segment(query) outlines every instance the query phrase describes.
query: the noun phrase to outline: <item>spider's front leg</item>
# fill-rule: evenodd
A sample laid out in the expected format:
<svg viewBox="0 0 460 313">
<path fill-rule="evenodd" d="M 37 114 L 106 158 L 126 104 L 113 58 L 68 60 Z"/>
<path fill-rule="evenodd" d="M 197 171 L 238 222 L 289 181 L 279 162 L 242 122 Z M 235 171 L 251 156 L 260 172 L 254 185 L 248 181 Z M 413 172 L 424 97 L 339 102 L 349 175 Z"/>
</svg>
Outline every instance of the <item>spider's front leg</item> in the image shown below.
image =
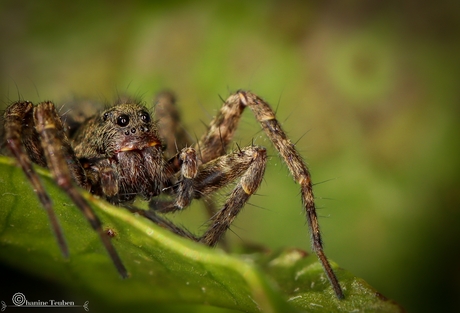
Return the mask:
<svg viewBox="0 0 460 313">
<path fill-rule="evenodd" d="M 43 102 L 35 107 L 30 103 L 14 104 L 6 110 L 5 126 L 8 144 L 11 150 L 18 160 L 28 178 L 36 189 L 39 198 L 47 212 L 52 212 L 51 201 L 42 186 L 21 146 L 22 122 L 29 121 L 29 127 L 35 127 L 34 136 L 39 143 L 35 142 L 36 147 L 41 145 L 40 152 L 44 154 L 44 158 L 46 165 L 50 170 L 53 177 L 57 183 L 73 201 L 86 217 L 93 229 L 97 231 L 102 242 L 118 271 L 122 277 L 127 277 L 128 274 L 121 260 L 107 235 L 102 229 L 100 220 L 72 182 L 76 181 L 82 187 L 88 188 L 85 174 L 70 145 L 55 107 L 52 102 Z M 68 251 L 61 231 L 54 213 L 48 213 L 61 248 L 66 256 Z"/>
<path fill-rule="evenodd" d="M 250 146 L 226 155 L 221 156 L 197 167 L 197 156 L 193 148 L 184 148 L 181 152 L 179 157 L 181 161 L 181 172 L 179 180 L 173 187 L 174 202 L 153 203 L 151 210 L 141 213 L 156 223 L 169 229 L 175 233 L 203 243 L 210 246 L 215 246 L 232 223 L 252 194 L 256 192 L 262 180 L 266 164 L 266 148 L 255 146 Z M 181 228 L 158 216 L 154 211 L 159 211 L 165 213 L 183 209 L 187 207 L 193 199 L 198 199 L 209 195 L 226 186 L 238 179 L 238 181 L 234 189 L 221 209 L 211 217 L 209 227 L 201 237 L 196 237 Z"/>
<path fill-rule="evenodd" d="M 48 216 L 54 233 L 57 239 L 59 247 L 64 257 L 68 258 L 69 254 L 67 245 L 56 215 L 52 207 L 52 203 L 32 165 L 31 160 L 42 166 L 46 166 L 46 161 L 43 156 L 42 150 L 36 130 L 33 127 L 25 128 L 24 125 L 34 125 L 33 118 L 33 103 L 26 101 L 24 102 L 18 102 L 11 105 L 7 108 L 4 115 L 5 121 L 4 125 L 5 133 L 5 138 L 7 146 L 20 165 L 23 171 L 26 175 L 36 193 Z M 27 153 L 24 151 L 23 144 L 27 149 Z"/>
<path fill-rule="evenodd" d="M 175 184 L 164 189 L 167 192 L 169 188 L 176 198 L 171 201 L 150 201 L 149 207 L 155 211 L 161 213 L 168 213 L 183 209 L 188 206 L 195 197 L 195 192 L 193 184 L 193 181 L 197 174 L 198 168 L 198 161 L 195 149 L 190 147 L 186 147 L 175 157 L 178 164 L 174 166 L 179 167 L 180 172 L 178 180 Z"/>
<path fill-rule="evenodd" d="M 301 197 L 306 215 L 311 235 L 311 240 L 313 249 L 317 255 L 338 298 L 340 299 L 344 298 L 343 292 L 336 276 L 324 252 L 315 205 L 310 172 L 302 158 L 296 149 L 294 144 L 290 141 L 277 119 L 274 112 L 266 102 L 256 95 L 250 92 L 238 91 L 227 99 L 219 112 L 213 120 L 206 134 L 202 137 L 197 145 L 201 162 L 205 163 L 224 153 L 226 148 L 230 142 L 237 127 L 241 114 L 247 106 L 252 110 L 256 118 L 286 164 L 294 180 L 300 185 Z"/>
<path fill-rule="evenodd" d="M 36 107 L 34 113 L 34 118 L 37 131 L 42 139 L 42 145 L 48 166 L 54 178 L 58 184 L 70 197 L 88 220 L 92 227 L 98 234 L 103 244 L 111 258 L 115 266 L 122 277 L 127 277 L 128 274 L 119 256 L 106 233 L 102 230 L 101 222 L 92 209 L 76 188 L 72 182 L 72 176 L 66 160 L 76 158 L 72 152 L 70 145 L 62 130 L 63 128 L 55 107 L 53 103 L 49 102 L 43 102 Z"/>
<path fill-rule="evenodd" d="M 195 192 L 206 195 L 226 185 L 238 177 L 241 177 L 222 208 L 210 220 L 211 225 L 205 233 L 200 237 L 199 241 L 211 246 L 215 246 L 230 226 L 242 208 L 259 187 L 263 178 L 267 160 L 265 148 L 256 146 L 250 146 L 229 155 L 225 155 L 215 160 L 206 163 L 196 176 L 194 184 L 195 188 Z"/>
<path fill-rule="evenodd" d="M 253 112 L 256 118 L 271 141 L 282 157 L 295 181 L 300 185 L 301 197 L 305 211 L 310 232 L 313 249 L 317 255 L 336 294 L 339 299 L 344 299 L 343 292 L 336 276 L 324 252 L 314 198 L 312 187 L 311 175 L 305 163 L 293 144 L 289 139 L 276 118 L 275 113 L 267 103 L 255 94 L 248 92 L 240 91 L 233 96 L 233 100 L 249 107 Z"/>
</svg>

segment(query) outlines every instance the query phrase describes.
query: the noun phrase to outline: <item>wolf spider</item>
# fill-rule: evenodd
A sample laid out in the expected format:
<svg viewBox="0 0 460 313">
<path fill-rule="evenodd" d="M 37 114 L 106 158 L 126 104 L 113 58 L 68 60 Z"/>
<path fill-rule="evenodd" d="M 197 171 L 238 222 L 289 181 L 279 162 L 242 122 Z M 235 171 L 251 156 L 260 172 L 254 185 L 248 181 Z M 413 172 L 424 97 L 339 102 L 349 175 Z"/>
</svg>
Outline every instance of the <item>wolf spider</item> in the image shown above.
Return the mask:
<svg viewBox="0 0 460 313">
<path fill-rule="evenodd" d="M 151 112 L 143 105 L 134 101 L 122 101 L 89 117 L 59 117 L 53 102 L 43 102 L 35 106 L 29 101 L 19 101 L 6 108 L 4 127 L 6 144 L 31 183 L 48 215 L 62 254 L 67 258 L 69 252 L 50 199 L 43 187 L 31 163 L 49 168 L 54 179 L 73 201 L 99 235 L 104 246 L 121 276 L 126 278 L 128 273 L 99 220 L 76 186 L 80 187 L 113 203 L 133 209 L 130 204 L 137 195 L 151 201 L 149 211 L 142 210 L 148 218 L 178 234 L 209 246 L 216 245 L 250 197 L 258 189 L 264 174 L 267 157 L 264 147 L 250 145 L 227 154 L 226 150 L 233 136 L 243 110 L 248 106 L 286 164 L 295 181 L 300 185 L 300 192 L 311 236 L 312 245 L 338 298 L 343 298 L 342 289 L 324 253 L 315 206 L 310 173 L 294 145 L 287 137 L 270 106 L 255 94 L 245 91 L 238 91 L 227 99 L 206 132 L 194 146 L 185 146 L 177 154 L 175 144 L 182 145 L 185 141 L 178 130 L 179 121 L 172 94 L 166 93 L 160 94 L 156 110 L 160 117 L 159 122 L 154 121 Z M 196 236 L 157 214 L 184 209 L 195 199 L 208 195 L 235 180 L 239 180 L 222 208 L 211 217 L 208 229 L 200 236 Z M 172 200 L 157 200 L 157 196 L 167 193 Z M 168 141 L 167 151 L 163 151 L 162 139 Z"/>
</svg>

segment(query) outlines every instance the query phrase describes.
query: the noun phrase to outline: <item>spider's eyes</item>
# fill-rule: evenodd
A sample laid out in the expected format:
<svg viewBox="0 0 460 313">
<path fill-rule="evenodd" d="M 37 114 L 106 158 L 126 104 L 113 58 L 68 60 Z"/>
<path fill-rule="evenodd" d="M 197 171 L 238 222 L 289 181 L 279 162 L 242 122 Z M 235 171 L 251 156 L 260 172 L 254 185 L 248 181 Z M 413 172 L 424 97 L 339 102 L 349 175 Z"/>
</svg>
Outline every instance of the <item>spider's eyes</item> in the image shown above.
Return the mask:
<svg viewBox="0 0 460 313">
<path fill-rule="evenodd" d="M 104 122 L 108 119 L 109 113 L 107 113 L 107 112 L 103 114 L 103 120 Z"/>
<path fill-rule="evenodd" d="M 149 123 L 150 121 L 150 116 L 147 112 L 143 111 L 140 114 L 140 116 L 141 120 L 145 123 Z"/>
<path fill-rule="evenodd" d="M 127 126 L 129 123 L 129 119 L 128 115 L 124 114 L 123 114 L 119 116 L 118 116 L 117 120 L 117 124 L 122 127 Z"/>
</svg>

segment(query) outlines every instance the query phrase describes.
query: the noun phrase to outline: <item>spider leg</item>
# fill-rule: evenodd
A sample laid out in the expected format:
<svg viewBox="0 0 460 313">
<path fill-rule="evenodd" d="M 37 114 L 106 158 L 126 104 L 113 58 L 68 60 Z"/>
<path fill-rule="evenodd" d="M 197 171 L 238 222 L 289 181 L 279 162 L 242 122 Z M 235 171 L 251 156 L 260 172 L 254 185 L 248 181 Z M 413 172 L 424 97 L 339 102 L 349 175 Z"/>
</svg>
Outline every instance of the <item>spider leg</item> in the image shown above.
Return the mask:
<svg viewBox="0 0 460 313">
<path fill-rule="evenodd" d="M 70 147 L 67 140 L 63 139 L 64 133 L 60 131 L 62 125 L 53 103 L 49 102 L 42 102 L 34 109 L 34 120 L 37 131 L 42 139 L 42 145 L 48 166 L 54 178 L 59 186 L 66 192 L 76 205 L 80 209 L 91 225 L 93 229 L 97 232 L 104 246 L 121 276 L 125 278 L 129 275 L 110 240 L 109 236 L 103 231 L 100 220 L 94 213 L 92 209 L 86 201 L 77 190 L 72 182 L 72 175 L 67 163 L 69 156 L 65 153 Z"/>
<path fill-rule="evenodd" d="M 171 92 L 165 91 L 157 95 L 155 102 L 155 114 L 158 120 L 158 128 L 160 136 L 166 145 L 166 149 L 164 152 L 169 158 L 175 155 L 179 152 L 180 148 L 190 145 L 189 137 L 186 133 L 181 121 L 180 114 L 175 104 L 176 100 L 174 96 Z"/>
<path fill-rule="evenodd" d="M 175 195 L 175 200 L 171 201 L 151 201 L 150 206 L 154 211 L 162 213 L 168 213 L 183 209 L 188 206 L 195 196 L 194 195 L 193 179 L 196 177 L 198 169 L 197 160 L 195 149 L 189 147 L 183 149 L 178 155 L 177 157 L 180 164 L 180 174 L 178 182 L 169 188 L 172 188 Z"/>
<path fill-rule="evenodd" d="M 225 154 L 232 139 L 243 111 L 245 107 L 244 106 L 234 102 L 225 101 L 222 107 L 216 117 L 212 121 L 206 132 L 195 146 L 198 152 L 198 163 L 201 164 L 206 163 L 216 158 Z M 211 194 L 205 201 L 205 208 L 209 216 L 212 217 L 217 213 L 216 201 Z M 228 246 L 224 239 L 221 243 L 222 247 Z"/>
<path fill-rule="evenodd" d="M 135 210 L 159 225 L 169 229 L 176 234 L 198 241 L 210 246 L 215 246 L 234 220 L 244 205 L 259 186 L 262 180 L 266 163 L 266 151 L 263 147 L 250 146 L 233 153 L 219 157 L 197 168 L 197 157 L 194 148 L 184 148 L 180 154 L 182 162 L 181 179 L 175 186 L 176 201 L 165 203 L 165 207 L 158 209 L 163 212 L 170 212 L 182 209 L 189 205 L 192 200 L 206 196 L 240 178 L 237 184 L 221 210 L 214 214 L 210 220 L 211 225 L 201 237 L 196 237 L 187 231 L 156 215 L 155 211 Z"/>
<path fill-rule="evenodd" d="M 151 210 L 143 210 L 129 205 L 125 207 L 132 212 L 143 216 L 160 226 L 167 229 L 176 234 L 198 242 L 198 238 L 184 228 L 177 226 L 169 220 L 158 215 L 156 212 L 167 213 L 179 210 L 189 205 L 193 198 L 193 179 L 197 173 L 197 163 L 195 150 L 192 148 L 184 148 L 178 156 L 178 160 L 182 163 L 180 179 L 176 185 L 171 188 L 177 188 L 177 198 L 173 201 L 167 201 L 155 202 L 153 201 L 149 203 Z"/>
<path fill-rule="evenodd" d="M 232 139 L 245 106 L 240 102 L 233 101 L 231 96 L 227 101 L 225 101 L 218 114 L 212 121 L 206 133 L 201 138 L 199 142 L 195 147 L 197 149 L 200 163 L 206 163 L 226 153 L 228 145 Z"/>
<path fill-rule="evenodd" d="M 190 137 L 184 129 L 181 123 L 181 118 L 178 110 L 176 106 L 176 99 L 172 93 L 167 91 L 159 93 L 155 101 L 155 112 L 158 119 L 159 130 L 160 136 L 166 144 L 165 154 L 172 158 L 167 162 L 172 173 L 181 170 L 182 161 L 178 150 L 182 147 L 189 147 L 191 144 Z M 183 196 L 181 199 L 177 199 L 175 205 L 170 202 L 151 202 L 153 208 L 158 212 L 166 213 L 177 210 L 179 206 L 184 207 L 189 204 L 180 204 L 180 202 L 185 200 Z M 204 204 L 208 216 L 211 217 L 217 212 L 216 207 L 215 200 L 209 197 Z M 190 184 L 186 180 L 178 187 L 188 189 Z M 224 147 L 215 157 L 222 155 L 226 151 Z M 184 195 L 186 191 L 177 193 L 180 195 Z M 207 156 L 206 160 L 211 160 L 210 156 Z M 201 163 L 200 158 L 195 162 Z M 202 143 L 208 146 L 208 143 Z"/>
<path fill-rule="evenodd" d="M 156 224 L 182 237 L 190 239 L 194 241 L 198 241 L 198 238 L 187 230 L 174 224 L 174 223 L 167 219 L 163 217 L 158 215 L 154 210 L 146 210 L 137 208 L 133 206 L 127 205 L 122 205 L 131 212 L 141 215 L 150 220 Z"/>
<path fill-rule="evenodd" d="M 180 180 L 178 184 L 177 191 L 177 196 L 175 201 L 174 206 L 181 209 L 189 205 L 194 196 L 194 190 L 193 181 L 197 175 L 198 169 L 198 165 L 196 153 L 193 148 L 185 148 L 180 152 L 179 158 L 182 162 L 181 171 L 181 175 Z"/>
<path fill-rule="evenodd" d="M 336 276 L 324 252 L 315 205 L 310 172 L 302 158 L 295 148 L 295 146 L 287 137 L 270 106 L 263 100 L 253 93 L 243 91 L 239 91 L 229 98 L 228 102 L 234 102 L 249 107 L 253 112 L 256 118 L 273 144 L 284 160 L 290 172 L 294 179 L 300 186 L 302 202 L 305 210 L 308 224 L 311 235 L 312 246 L 320 261 L 337 296 L 340 299 L 344 298 L 343 292 Z"/>
<path fill-rule="evenodd" d="M 211 123 L 207 133 L 202 137 L 197 145 L 200 149 L 200 162 L 205 163 L 225 153 L 226 148 L 230 142 L 233 136 L 242 113 L 245 107 L 249 107 L 271 141 L 282 157 L 295 181 L 300 184 L 301 196 L 306 215 L 307 221 L 311 235 L 312 246 L 320 261 L 333 288 L 338 298 L 343 299 L 343 292 L 332 268 L 324 253 L 312 188 L 311 177 L 310 173 L 302 158 L 284 132 L 280 124 L 276 119 L 275 113 L 267 103 L 253 93 L 242 91 L 238 91 L 227 99 L 219 112 Z"/>
<path fill-rule="evenodd" d="M 86 170 L 86 174 L 91 186 L 91 193 L 97 195 L 101 196 L 106 197 L 108 201 L 115 204 L 119 204 L 120 202 L 118 195 L 119 191 L 119 176 L 117 172 L 114 164 L 108 159 L 101 159 L 96 161 L 88 162 L 85 160 L 81 160 L 82 164 L 84 164 Z"/>
<path fill-rule="evenodd" d="M 33 104 L 30 102 L 17 102 L 8 107 L 5 113 L 5 122 L 4 126 L 5 130 L 5 136 L 8 147 L 17 160 L 23 171 L 26 175 L 36 193 L 48 216 L 54 233 L 57 239 L 58 245 L 64 257 L 68 259 L 69 251 L 63 233 L 56 215 L 52 207 L 52 203 L 43 186 L 37 174 L 32 165 L 32 163 L 27 154 L 24 150 L 20 139 L 26 137 L 28 141 L 30 136 L 23 136 L 23 127 L 25 119 L 31 119 L 33 108 Z M 30 147 L 37 147 L 31 140 Z M 37 152 L 42 147 L 31 150 Z M 40 159 L 38 156 L 34 159 Z"/>
<path fill-rule="evenodd" d="M 238 177 L 241 177 L 232 192 L 223 206 L 217 213 L 213 215 L 210 221 L 211 225 L 198 240 L 210 246 L 215 246 L 223 235 L 227 230 L 250 197 L 259 187 L 264 174 L 266 163 L 266 151 L 263 147 L 250 146 L 229 155 L 225 155 L 204 165 L 200 170 L 194 182 L 195 192 L 197 195 L 210 193 L 223 186 L 227 185 Z"/>
</svg>

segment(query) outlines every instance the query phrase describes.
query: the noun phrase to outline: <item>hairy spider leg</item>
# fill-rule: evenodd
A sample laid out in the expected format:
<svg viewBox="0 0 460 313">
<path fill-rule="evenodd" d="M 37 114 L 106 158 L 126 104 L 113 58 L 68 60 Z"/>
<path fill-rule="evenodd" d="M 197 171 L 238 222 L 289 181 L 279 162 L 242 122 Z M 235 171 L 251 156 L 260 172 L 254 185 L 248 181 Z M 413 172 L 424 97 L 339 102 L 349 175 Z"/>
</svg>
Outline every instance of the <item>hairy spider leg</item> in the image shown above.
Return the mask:
<svg viewBox="0 0 460 313">
<path fill-rule="evenodd" d="M 231 194 L 221 209 L 211 217 L 208 228 L 201 237 L 196 237 L 186 230 L 157 215 L 154 210 L 147 211 L 134 209 L 134 211 L 143 215 L 160 225 L 179 235 L 198 241 L 210 246 L 215 246 L 232 223 L 252 194 L 256 192 L 262 180 L 266 165 L 266 148 L 255 146 L 249 146 L 229 154 L 223 155 L 196 168 L 196 154 L 193 148 L 186 148 L 182 150 L 181 157 L 183 161 L 181 178 L 173 188 L 177 200 L 166 204 L 160 211 L 169 212 L 185 209 L 193 199 L 198 199 L 209 195 L 221 188 L 227 186 L 232 182 L 239 179 Z"/>
<path fill-rule="evenodd" d="M 180 157 L 183 152 L 178 150 L 182 147 L 191 147 L 191 142 L 190 135 L 186 133 L 181 120 L 181 116 L 176 104 L 176 98 L 170 91 L 163 91 L 155 98 L 155 112 L 158 122 L 158 128 L 160 136 L 166 144 L 165 154 L 169 159 L 168 164 L 172 173 L 177 172 L 181 170 L 181 165 L 185 161 Z M 152 201 L 151 206 L 158 212 L 168 212 L 173 211 L 179 207 L 184 207 L 188 205 L 187 203 L 180 204 L 181 201 L 185 201 L 186 197 L 182 196 L 175 200 L 176 204 L 168 203 L 157 201 Z M 204 204 L 207 215 L 211 218 L 217 211 L 217 207 L 214 199 L 210 195 L 204 202 Z M 179 188 L 185 188 L 189 191 L 192 183 L 184 181 Z M 178 195 L 183 195 L 188 192 L 184 190 L 183 192 L 178 192 Z M 195 161 L 197 165 L 202 162 L 198 159 Z M 220 243 L 225 246 L 224 242 Z"/>
<path fill-rule="evenodd" d="M 89 222 L 92 227 L 98 234 L 104 246 L 111 258 L 120 275 L 124 278 L 128 277 L 127 271 L 107 234 L 103 229 L 100 221 L 90 206 L 75 187 L 72 182 L 72 177 L 66 161 L 67 157 L 61 148 L 63 146 L 70 150 L 68 140 L 63 140 L 64 133 L 62 131 L 62 126 L 61 121 L 56 111 L 54 104 L 50 102 L 43 102 L 38 104 L 34 111 L 34 118 L 36 129 L 42 139 L 42 146 L 44 151 L 48 166 L 54 178 L 59 186 L 66 192 L 76 205 L 82 212 Z"/>
<path fill-rule="evenodd" d="M 72 177 L 83 187 L 87 187 L 86 179 L 82 168 L 75 156 L 70 152 L 71 148 L 68 140 L 63 130 L 63 126 L 53 103 L 44 101 L 35 107 L 29 102 L 18 102 L 9 107 L 5 115 L 5 127 L 7 143 L 11 151 L 15 155 L 29 180 L 35 189 L 39 199 L 47 211 L 61 250 L 64 256 L 68 257 L 68 249 L 63 234 L 53 210 L 51 202 L 28 158 L 21 145 L 21 138 L 24 122 L 31 123 L 35 128 L 36 133 L 32 133 L 32 138 L 25 138 L 27 144 L 31 145 L 27 142 L 35 139 L 41 141 L 41 148 L 36 148 L 45 156 L 34 156 L 32 151 L 30 157 L 34 160 L 38 160 L 40 165 L 47 165 L 58 185 L 68 194 L 90 223 L 93 229 L 98 233 L 101 240 L 119 273 L 124 278 L 129 275 L 106 233 L 102 228 L 101 223 L 91 208 L 72 183 Z M 33 144 L 38 147 L 37 143 Z"/>
<path fill-rule="evenodd" d="M 243 111 L 245 107 L 242 103 L 226 100 L 218 113 L 211 122 L 207 132 L 203 135 L 195 146 L 195 148 L 198 152 L 199 163 L 206 163 L 216 158 L 225 154 L 228 146 L 232 139 L 236 130 Z"/>
<path fill-rule="evenodd" d="M 224 103 L 220 111 L 211 123 L 207 133 L 203 135 L 196 147 L 200 149 L 198 155 L 201 162 L 205 163 L 214 158 L 225 153 L 226 148 L 232 139 L 242 113 L 246 107 L 249 107 L 253 112 L 257 120 L 283 159 L 295 181 L 300 184 L 302 202 L 304 207 L 311 236 L 312 248 L 317 255 L 333 288 L 335 293 L 339 299 L 344 298 L 343 291 L 333 270 L 324 252 L 320 230 L 315 206 L 310 173 L 305 163 L 293 144 L 287 137 L 280 124 L 277 120 L 274 112 L 270 106 L 258 96 L 250 92 L 242 91 L 238 91 L 227 99 Z"/>
<path fill-rule="evenodd" d="M 168 213 L 180 210 L 190 205 L 191 201 L 195 198 L 193 182 L 198 170 L 198 162 L 195 149 L 186 146 L 177 156 L 177 160 L 180 167 L 180 175 L 177 183 L 173 186 L 169 187 L 176 196 L 173 201 L 152 201 L 149 206 L 155 211 L 161 213 Z"/>
<path fill-rule="evenodd" d="M 167 147 L 164 152 L 167 157 L 170 158 L 177 154 L 182 147 L 190 146 L 190 140 L 181 122 L 180 113 L 176 105 L 176 100 L 173 94 L 167 91 L 164 91 L 158 94 L 154 102 L 155 104 L 155 115 L 158 121 L 158 129 L 160 137 Z"/>
<path fill-rule="evenodd" d="M 270 106 L 258 96 L 252 93 L 243 91 L 238 91 L 235 95 L 231 96 L 227 101 L 239 103 L 249 107 L 253 112 L 256 118 L 271 141 L 282 157 L 288 167 L 291 174 L 295 181 L 300 185 L 302 201 L 305 211 L 310 232 L 312 245 L 313 249 L 317 255 L 336 294 L 339 299 L 343 299 L 344 297 L 342 289 L 334 272 L 324 252 L 317 214 L 314 200 L 314 196 L 312 188 L 311 175 L 305 163 L 293 144 L 287 137 Z"/>
<path fill-rule="evenodd" d="M 246 203 L 259 187 L 264 175 L 267 160 L 265 147 L 251 146 L 240 150 L 230 155 L 220 157 L 214 162 L 208 162 L 206 168 L 199 172 L 195 181 L 195 191 L 204 194 L 212 193 L 215 188 L 228 183 L 234 180 L 233 175 L 241 176 L 237 184 L 223 206 L 210 220 L 210 226 L 206 232 L 200 237 L 199 241 L 211 246 L 215 246 L 233 222 L 236 217 Z M 241 168 L 246 168 L 243 173 Z"/>
<path fill-rule="evenodd" d="M 4 116 L 5 118 L 5 134 L 7 146 L 18 162 L 30 182 L 45 210 L 51 223 L 51 226 L 56 237 L 61 252 L 65 258 L 69 258 L 69 251 L 63 233 L 56 215 L 52 207 L 52 203 L 32 165 L 31 161 L 24 149 L 22 145 L 21 138 L 23 138 L 23 141 L 28 142 L 30 138 L 24 136 L 23 127 L 24 123 L 32 123 L 33 103 L 26 101 L 12 104 L 6 111 Z M 35 149 L 31 149 L 32 153 L 38 153 L 40 148 L 35 147 Z M 36 156 L 36 160 L 40 160 L 40 156 Z"/>
</svg>

